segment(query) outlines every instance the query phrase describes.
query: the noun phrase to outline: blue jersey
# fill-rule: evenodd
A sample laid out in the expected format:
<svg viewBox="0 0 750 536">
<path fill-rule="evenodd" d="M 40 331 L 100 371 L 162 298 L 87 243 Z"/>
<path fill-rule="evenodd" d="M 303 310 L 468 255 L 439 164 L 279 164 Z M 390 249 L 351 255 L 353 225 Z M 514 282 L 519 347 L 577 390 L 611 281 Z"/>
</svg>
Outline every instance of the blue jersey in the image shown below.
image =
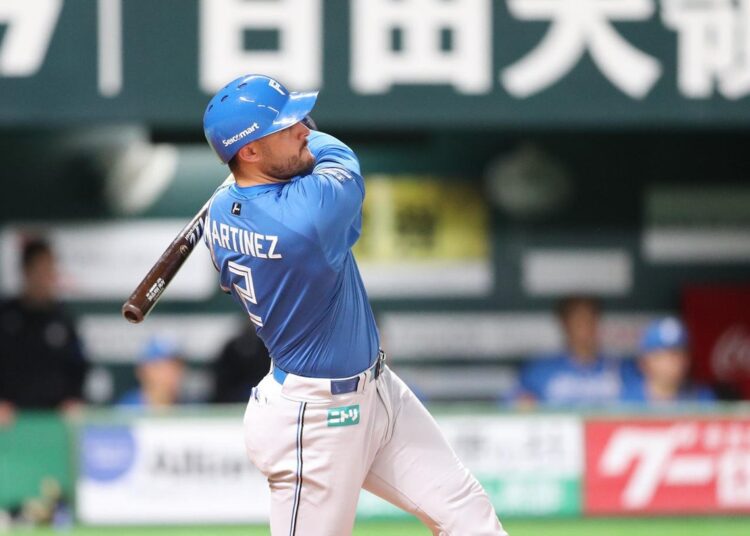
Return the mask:
<svg viewBox="0 0 750 536">
<path fill-rule="evenodd" d="M 360 373 L 375 361 L 379 347 L 379 337 L 363 283 L 351 250 L 361 233 L 361 211 L 365 190 L 358 161 L 351 149 L 333 137 L 319 132 L 312 132 L 308 139 L 308 146 L 316 161 L 311 174 L 296 177 L 287 182 L 247 187 L 233 185 L 220 188 L 212 197 L 205 225 L 205 240 L 220 275 L 221 286 L 245 309 L 276 366 L 289 373 L 310 377 L 343 378 Z"/>
<path fill-rule="evenodd" d="M 694 385 L 685 385 L 676 395 L 674 399 L 670 400 L 657 400 L 652 398 L 649 394 L 646 387 L 646 381 L 642 378 L 634 378 L 630 381 L 626 381 L 624 385 L 621 400 L 622 402 L 630 404 L 649 404 L 658 405 L 679 402 L 691 402 L 700 403 L 715 402 L 715 397 L 711 389 L 704 386 Z"/>
<path fill-rule="evenodd" d="M 624 365 L 621 361 L 601 355 L 590 364 L 579 364 L 567 351 L 539 358 L 525 365 L 521 370 L 520 379 L 521 388 L 542 404 L 557 405 L 591 405 L 616 402 L 620 398 Z"/>
<path fill-rule="evenodd" d="M 136 407 L 146 407 L 148 404 L 146 400 L 145 396 L 143 392 L 140 388 L 136 388 L 129 391 L 122 395 L 122 397 L 117 401 L 117 405 L 121 406 Z"/>
</svg>

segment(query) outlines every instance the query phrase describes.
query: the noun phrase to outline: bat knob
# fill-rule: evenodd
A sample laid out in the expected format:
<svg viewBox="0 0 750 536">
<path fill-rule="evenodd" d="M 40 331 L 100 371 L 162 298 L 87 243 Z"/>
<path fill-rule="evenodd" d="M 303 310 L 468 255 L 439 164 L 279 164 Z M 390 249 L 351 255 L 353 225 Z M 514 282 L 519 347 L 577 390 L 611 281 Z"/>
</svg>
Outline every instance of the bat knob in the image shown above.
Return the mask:
<svg viewBox="0 0 750 536">
<path fill-rule="evenodd" d="M 126 320 L 132 323 L 136 324 L 142 322 L 144 318 L 143 312 L 137 307 L 130 302 L 126 302 L 122 308 L 122 314 Z"/>
</svg>

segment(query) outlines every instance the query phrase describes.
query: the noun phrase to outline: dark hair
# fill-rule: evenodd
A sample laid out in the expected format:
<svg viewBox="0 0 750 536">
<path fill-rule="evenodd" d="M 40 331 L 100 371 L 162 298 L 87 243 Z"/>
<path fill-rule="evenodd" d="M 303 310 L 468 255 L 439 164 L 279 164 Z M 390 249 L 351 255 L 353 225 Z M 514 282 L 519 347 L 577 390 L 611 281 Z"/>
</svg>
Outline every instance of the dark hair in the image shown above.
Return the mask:
<svg viewBox="0 0 750 536">
<path fill-rule="evenodd" d="M 601 305 L 600 301 L 597 297 L 588 295 L 572 295 L 562 298 L 558 303 L 556 309 L 557 315 L 561 320 L 565 320 L 568 316 L 573 308 L 580 306 L 586 306 L 592 308 L 597 315 L 601 309 Z"/>
<path fill-rule="evenodd" d="M 239 160 L 239 158 L 235 155 L 229 160 L 227 164 L 231 173 L 236 176 L 236 175 L 239 170 L 240 165 Z"/>
<path fill-rule="evenodd" d="M 38 258 L 43 255 L 52 255 L 52 249 L 48 241 L 39 237 L 33 237 L 25 240 L 22 247 L 21 264 L 24 271 L 28 270 L 32 263 Z"/>
</svg>

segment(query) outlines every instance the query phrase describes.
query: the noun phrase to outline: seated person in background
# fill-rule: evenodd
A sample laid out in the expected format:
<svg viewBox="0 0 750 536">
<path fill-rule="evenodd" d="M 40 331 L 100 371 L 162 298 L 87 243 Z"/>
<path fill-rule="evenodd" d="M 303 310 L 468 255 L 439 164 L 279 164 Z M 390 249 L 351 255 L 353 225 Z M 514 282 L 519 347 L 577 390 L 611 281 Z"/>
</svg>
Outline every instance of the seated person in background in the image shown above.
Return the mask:
<svg viewBox="0 0 750 536">
<path fill-rule="evenodd" d="M 549 405 L 590 405 L 616 403 L 620 397 L 622 361 L 605 355 L 600 349 L 599 334 L 600 305 L 595 298 L 581 296 L 563 298 L 558 307 L 558 315 L 566 342 L 566 348 L 562 351 L 538 357 L 523 365 L 520 375 L 521 394 L 517 402 L 523 405 L 534 403 Z"/>
<path fill-rule="evenodd" d="M 215 403 L 246 403 L 249 399 L 251 391 L 269 371 L 271 362 L 267 349 L 256 333 L 253 325 L 247 325 L 242 332 L 227 342 L 218 358 L 213 365 L 214 379 L 214 390 L 211 401 Z"/>
<path fill-rule="evenodd" d="M 690 362 L 688 351 L 688 336 L 682 323 L 674 318 L 663 318 L 654 321 L 648 325 L 642 336 L 638 364 L 643 374 L 641 378 L 631 378 L 625 381 L 622 396 L 622 402 L 655 404 L 673 402 L 703 402 L 715 400 L 710 389 L 690 384 L 687 379 Z"/>
<path fill-rule="evenodd" d="M 162 408 L 171 406 L 179 403 L 184 375 L 184 366 L 180 350 L 176 343 L 166 338 L 160 337 L 154 337 L 149 341 L 139 359 L 136 372 L 140 387 L 127 392 L 117 403 L 122 406 Z"/>
<path fill-rule="evenodd" d="M 50 245 L 42 239 L 35 238 L 25 242 L 21 255 L 22 289 L 20 296 L 0 303 L 0 425 L 9 423 L 13 418 L 16 409 L 60 409 L 67 413 L 81 408 L 83 397 L 82 390 L 88 366 L 82 352 L 81 345 L 72 320 L 57 300 L 57 275 L 55 258 Z"/>
</svg>

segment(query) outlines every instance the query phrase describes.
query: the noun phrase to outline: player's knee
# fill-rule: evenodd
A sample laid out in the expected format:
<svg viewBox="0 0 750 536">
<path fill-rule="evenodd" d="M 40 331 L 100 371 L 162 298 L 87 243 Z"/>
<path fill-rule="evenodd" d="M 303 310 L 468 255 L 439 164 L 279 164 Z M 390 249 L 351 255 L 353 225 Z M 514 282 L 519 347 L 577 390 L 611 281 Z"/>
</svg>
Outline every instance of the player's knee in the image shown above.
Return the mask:
<svg viewBox="0 0 750 536">
<path fill-rule="evenodd" d="M 451 536 L 507 536 L 499 522 L 494 508 L 487 494 L 477 480 L 472 476 L 467 474 L 461 485 L 450 488 L 450 494 L 445 498 L 446 502 L 441 510 L 445 514 L 436 527 L 440 530 L 433 529 L 433 534 L 443 534 Z"/>
</svg>

